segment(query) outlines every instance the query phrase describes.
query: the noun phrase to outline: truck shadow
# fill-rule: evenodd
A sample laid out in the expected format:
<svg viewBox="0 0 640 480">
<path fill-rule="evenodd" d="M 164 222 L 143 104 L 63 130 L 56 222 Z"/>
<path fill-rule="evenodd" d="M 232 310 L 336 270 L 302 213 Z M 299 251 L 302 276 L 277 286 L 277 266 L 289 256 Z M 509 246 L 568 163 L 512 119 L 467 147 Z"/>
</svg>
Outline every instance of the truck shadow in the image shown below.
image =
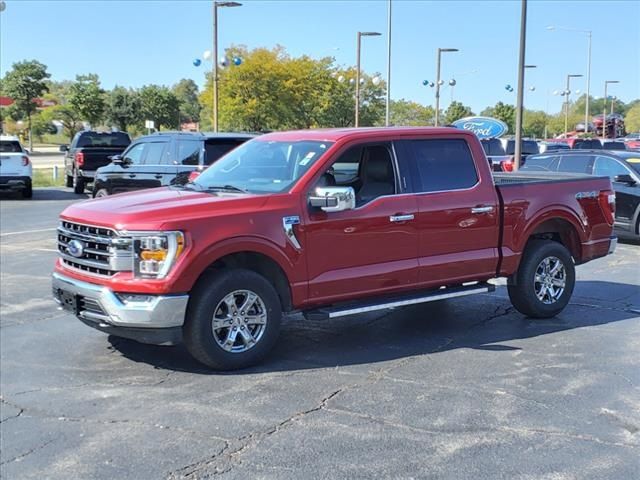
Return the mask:
<svg viewBox="0 0 640 480">
<path fill-rule="evenodd" d="M 226 373 L 228 375 L 238 375 L 366 365 L 372 370 L 385 367 L 373 364 L 463 348 L 492 351 L 498 354 L 508 354 L 528 347 L 520 341 L 553 333 L 601 325 L 640 317 L 640 288 L 636 285 L 599 281 L 584 281 L 577 283 L 572 302 L 558 317 L 545 320 L 527 319 L 512 308 L 503 286 L 492 295 L 484 295 L 414 306 L 396 310 L 323 321 L 310 321 L 298 316 L 287 318 L 284 322 L 279 340 L 274 350 L 262 364 L 248 369 Z M 167 347 L 144 345 L 128 340 L 111 336 L 109 340 L 113 348 L 131 360 L 150 364 L 158 368 L 202 374 L 225 374 L 209 370 L 193 360 L 183 346 Z"/>
<path fill-rule="evenodd" d="M 22 202 L 66 200 L 75 200 L 79 201 L 91 198 L 88 193 L 82 194 L 76 194 L 72 191 L 61 187 L 45 187 L 41 188 L 33 188 L 33 197 L 30 199 L 24 199 L 20 192 L 0 191 L 0 201 L 7 201 L 12 200 Z"/>
</svg>

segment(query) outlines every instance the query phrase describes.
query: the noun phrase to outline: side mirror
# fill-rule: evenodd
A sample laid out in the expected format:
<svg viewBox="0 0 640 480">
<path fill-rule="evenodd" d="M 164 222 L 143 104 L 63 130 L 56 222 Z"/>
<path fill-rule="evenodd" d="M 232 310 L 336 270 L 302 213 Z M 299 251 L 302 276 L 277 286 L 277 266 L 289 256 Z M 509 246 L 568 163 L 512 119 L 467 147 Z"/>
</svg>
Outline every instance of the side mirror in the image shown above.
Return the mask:
<svg viewBox="0 0 640 480">
<path fill-rule="evenodd" d="M 637 183 L 636 182 L 630 174 L 623 174 L 621 175 L 616 175 L 614 178 L 614 182 L 622 183 L 626 183 L 630 185 L 634 185 Z"/>
<path fill-rule="evenodd" d="M 315 194 L 309 197 L 309 204 L 313 207 L 320 208 L 326 212 L 337 212 L 347 210 L 354 209 L 356 204 L 355 193 L 354 189 L 351 187 L 317 187 L 315 193 Z"/>
<path fill-rule="evenodd" d="M 117 164 L 123 165 L 127 163 L 125 159 L 121 156 L 123 155 L 115 155 L 108 157 L 111 161 L 112 163 Z"/>
<path fill-rule="evenodd" d="M 62 152 L 67 152 L 69 150 L 69 146 L 67 145 L 60 145 L 59 147 L 59 151 Z"/>
</svg>

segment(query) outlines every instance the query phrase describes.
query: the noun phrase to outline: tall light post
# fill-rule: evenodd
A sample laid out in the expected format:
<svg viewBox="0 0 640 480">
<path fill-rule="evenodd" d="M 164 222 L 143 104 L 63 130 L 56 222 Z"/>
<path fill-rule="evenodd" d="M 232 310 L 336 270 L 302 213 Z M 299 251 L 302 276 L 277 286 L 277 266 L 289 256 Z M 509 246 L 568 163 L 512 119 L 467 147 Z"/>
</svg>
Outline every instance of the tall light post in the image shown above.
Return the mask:
<svg viewBox="0 0 640 480">
<path fill-rule="evenodd" d="M 385 122 L 385 126 L 389 127 L 390 123 L 390 99 L 391 77 L 391 40 L 392 18 L 392 0 L 388 0 L 388 9 L 387 42 L 387 82 L 386 99 Z"/>
<path fill-rule="evenodd" d="M 580 74 L 567 74 L 567 78 L 565 94 L 566 98 L 565 105 L 565 119 L 564 136 L 566 139 L 568 132 L 568 120 L 569 104 L 571 91 L 570 88 L 570 78 L 579 78 L 584 76 Z M 585 128 L 587 127 L 585 124 Z"/>
<path fill-rule="evenodd" d="M 361 53 L 361 38 L 364 36 L 379 36 L 382 34 L 378 32 L 362 32 L 358 31 L 357 34 L 357 59 L 356 72 L 355 111 L 355 127 L 359 127 L 360 92 Z"/>
<path fill-rule="evenodd" d="M 212 65 L 213 87 L 213 103 L 212 107 L 213 113 L 213 131 L 218 132 L 218 80 L 219 82 L 218 73 L 218 8 L 223 7 L 239 7 L 243 4 L 233 1 L 216 1 L 213 2 L 213 42 Z"/>
<path fill-rule="evenodd" d="M 590 112 L 590 85 L 591 63 L 591 59 L 592 31 L 559 26 L 548 26 L 547 29 L 552 31 L 555 30 L 559 30 L 582 33 L 587 34 L 588 43 L 587 54 L 587 83 L 586 90 L 585 113 L 585 134 L 588 133 L 588 129 Z"/>
<path fill-rule="evenodd" d="M 435 104 L 435 123 L 436 128 L 439 124 L 439 109 L 440 97 L 441 75 L 441 54 L 444 52 L 458 52 L 459 50 L 455 48 L 438 48 L 437 51 L 436 78 L 435 93 L 436 106 Z"/>
<path fill-rule="evenodd" d="M 602 128 L 602 140 L 606 139 L 606 122 L 607 98 L 608 100 L 607 92 L 607 88 L 609 84 L 616 84 L 621 82 L 617 80 L 606 80 L 604 86 L 604 105 L 603 109 Z"/>
<path fill-rule="evenodd" d="M 527 8 L 527 0 L 522 0 L 521 9 L 521 21 L 520 28 L 519 51 L 518 76 L 515 129 L 514 170 L 518 171 L 520 164 L 521 151 L 522 143 L 522 131 L 523 109 L 524 83 L 525 70 L 527 67 L 525 64 L 526 40 Z"/>
</svg>

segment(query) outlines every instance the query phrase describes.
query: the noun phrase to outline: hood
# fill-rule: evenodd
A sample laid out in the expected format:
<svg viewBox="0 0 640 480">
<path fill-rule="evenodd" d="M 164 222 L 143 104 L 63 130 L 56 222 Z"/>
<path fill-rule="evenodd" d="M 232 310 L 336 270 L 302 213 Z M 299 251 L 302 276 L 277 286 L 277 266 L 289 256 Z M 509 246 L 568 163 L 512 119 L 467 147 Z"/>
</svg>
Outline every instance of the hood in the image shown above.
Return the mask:
<svg viewBox="0 0 640 480">
<path fill-rule="evenodd" d="M 74 222 L 130 230 L 158 229 L 165 223 L 177 221 L 181 222 L 204 217 L 214 217 L 218 215 L 229 215 L 258 210 L 266 203 L 269 195 L 259 195 L 223 192 L 202 192 L 172 188 L 155 188 L 152 189 L 100 198 L 77 203 L 70 206 L 62 212 L 61 218 Z"/>
</svg>

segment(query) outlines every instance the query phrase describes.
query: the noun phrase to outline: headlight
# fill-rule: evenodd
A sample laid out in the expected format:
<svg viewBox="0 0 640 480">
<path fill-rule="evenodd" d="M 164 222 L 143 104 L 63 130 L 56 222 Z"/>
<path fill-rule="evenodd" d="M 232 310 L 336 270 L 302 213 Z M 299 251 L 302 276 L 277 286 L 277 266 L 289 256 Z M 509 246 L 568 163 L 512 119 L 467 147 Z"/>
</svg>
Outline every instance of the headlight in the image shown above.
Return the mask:
<svg viewBox="0 0 640 480">
<path fill-rule="evenodd" d="M 176 232 L 168 232 L 148 233 L 137 235 L 134 232 L 134 272 L 136 276 L 148 278 L 163 278 L 168 274 L 171 268 L 184 250 L 184 236 L 182 232 L 174 231 Z"/>
</svg>

